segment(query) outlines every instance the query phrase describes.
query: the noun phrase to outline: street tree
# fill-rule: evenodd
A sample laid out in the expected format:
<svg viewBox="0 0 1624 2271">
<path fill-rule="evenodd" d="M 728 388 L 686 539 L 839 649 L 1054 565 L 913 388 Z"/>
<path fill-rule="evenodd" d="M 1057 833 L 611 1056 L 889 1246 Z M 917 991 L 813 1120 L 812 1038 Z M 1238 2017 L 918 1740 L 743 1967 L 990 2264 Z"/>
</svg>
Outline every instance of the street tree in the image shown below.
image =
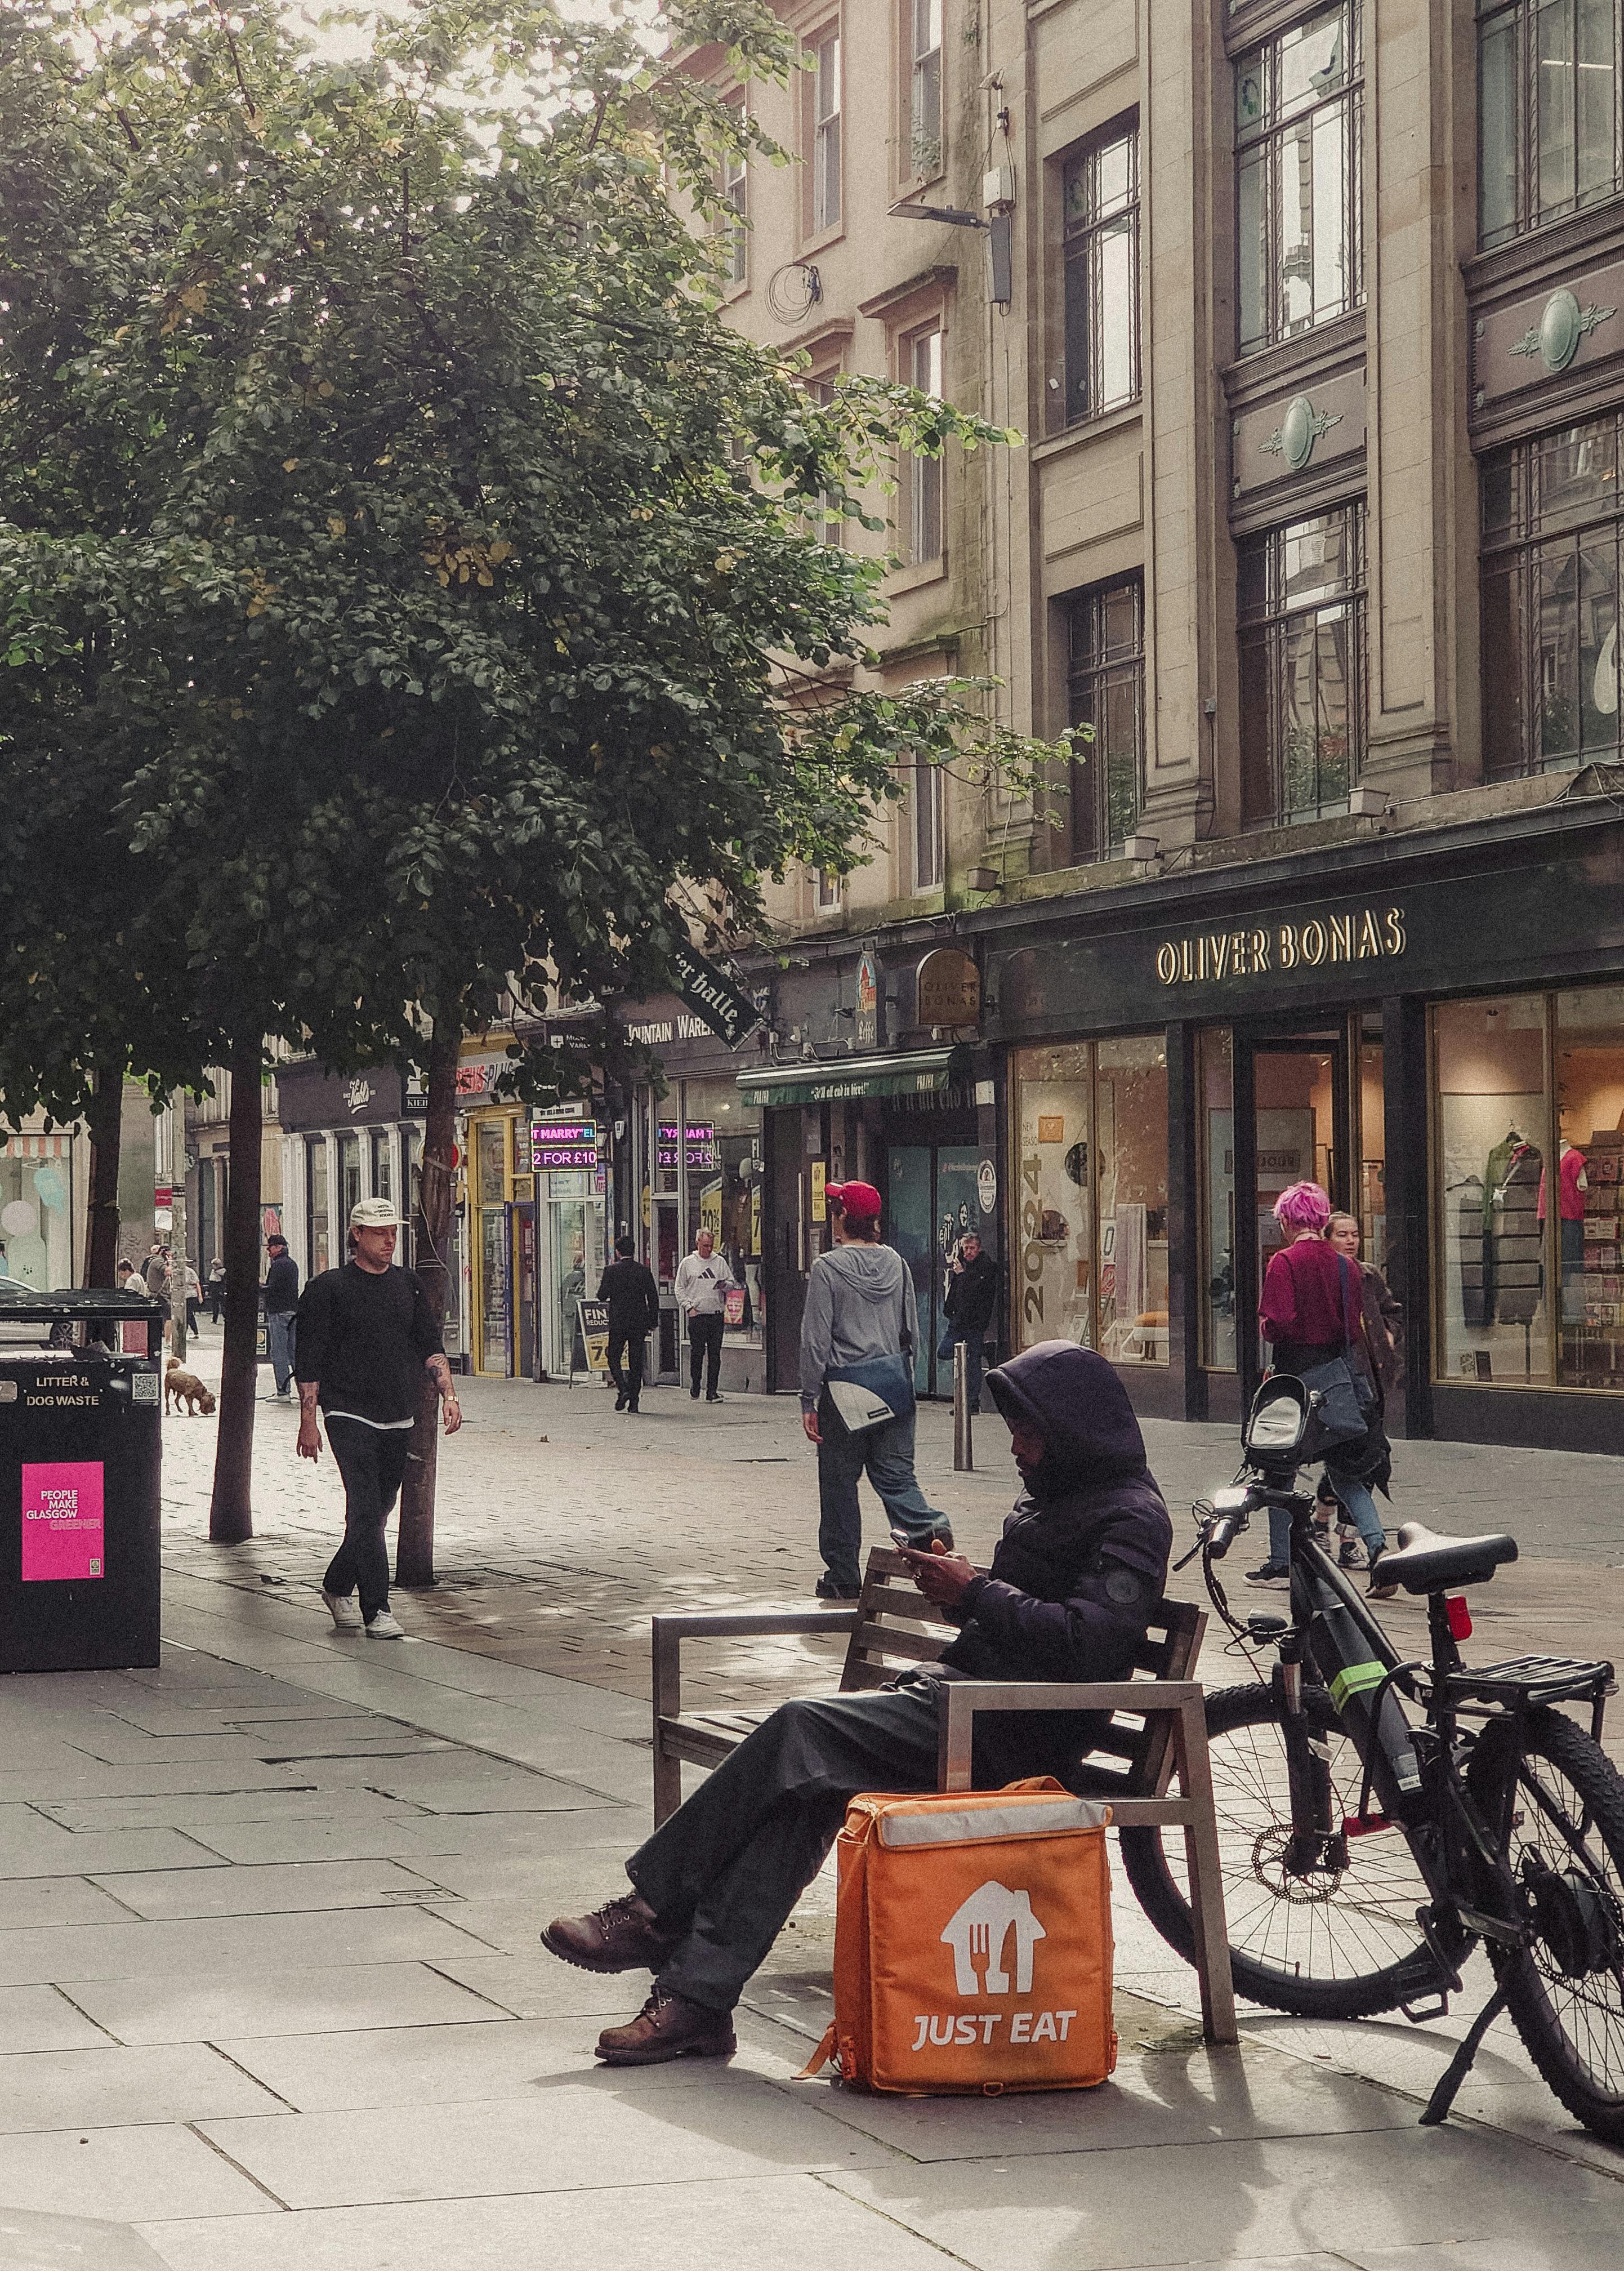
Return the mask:
<svg viewBox="0 0 1624 2271">
<path fill-rule="evenodd" d="M 234 1101 L 227 1343 L 213 1534 L 247 1535 L 259 1088 L 264 1036 L 280 1034 L 338 1068 L 395 1058 L 432 1074 L 425 1199 L 449 1200 L 450 1036 L 495 1019 L 513 986 L 580 1000 L 656 985 L 696 905 L 719 934 L 748 931 L 790 860 L 849 867 L 905 754 L 1028 771 L 1046 754 L 986 720 L 988 688 L 962 681 L 884 695 L 851 687 L 883 615 L 883 552 L 817 540 L 831 516 L 880 534 L 874 497 L 895 457 L 1012 440 L 974 414 L 886 383 L 853 378 L 817 406 L 795 364 L 719 319 L 722 159 L 778 160 L 750 115 L 650 61 L 647 26 L 575 24 L 550 5 L 426 0 L 402 12 L 330 19 L 320 44 L 275 4 L 163 0 L 142 9 L 26 0 L 0 18 L 0 441 L 9 467 L 0 531 L 0 602 L 24 656 L 0 690 L 0 735 L 48 652 L 88 657 L 76 741 L 104 749 L 130 855 L 168 881 L 189 1025 L 227 1036 Z M 658 22 L 676 47 L 720 43 L 742 77 L 793 68 L 790 35 L 758 0 L 670 0 Z"/>
</svg>

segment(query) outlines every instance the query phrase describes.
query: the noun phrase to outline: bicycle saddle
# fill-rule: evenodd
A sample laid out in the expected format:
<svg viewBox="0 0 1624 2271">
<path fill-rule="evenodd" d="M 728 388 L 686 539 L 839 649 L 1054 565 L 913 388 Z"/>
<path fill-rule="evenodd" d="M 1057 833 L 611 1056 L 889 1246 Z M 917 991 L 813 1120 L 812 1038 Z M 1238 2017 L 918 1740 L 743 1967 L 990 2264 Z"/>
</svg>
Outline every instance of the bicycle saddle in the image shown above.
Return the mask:
<svg viewBox="0 0 1624 2271">
<path fill-rule="evenodd" d="M 1433 1532 L 1420 1522 L 1411 1521 L 1399 1525 L 1398 1547 L 1383 1552 L 1376 1566 L 1381 1583 L 1396 1582 L 1413 1595 L 1431 1593 L 1451 1586 L 1488 1581 L 1498 1566 L 1516 1561 L 1519 1553 L 1516 1540 L 1505 1533 L 1459 1538 Z"/>
</svg>

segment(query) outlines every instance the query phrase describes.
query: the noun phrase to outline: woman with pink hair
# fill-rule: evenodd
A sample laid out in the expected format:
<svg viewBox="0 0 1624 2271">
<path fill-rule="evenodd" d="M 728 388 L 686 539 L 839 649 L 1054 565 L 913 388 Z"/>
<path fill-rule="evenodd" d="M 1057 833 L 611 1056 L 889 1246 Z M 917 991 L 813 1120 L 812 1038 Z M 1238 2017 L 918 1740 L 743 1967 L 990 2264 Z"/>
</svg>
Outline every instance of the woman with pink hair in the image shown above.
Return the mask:
<svg viewBox="0 0 1624 2271">
<path fill-rule="evenodd" d="M 1324 1235 L 1333 1210 L 1328 1195 L 1316 1182 L 1302 1180 L 1287 1187 L 1272 1209 L 1287 1241 L 1269 1260 L 1259 1311 L 1259 1330 L 1271 1345 L 1273 1370 L 1300 1376 L 1337 1358 L 1345 1358 L 1360 1342 L 1362 1328 L 1360 1279 Z M 1380 1585 L 1375 1567 L 1385 1544 L 1384 1530 L 1368 1486 L 1338 1464 L 1334 1490 L 1364 1541 L 1372 1571 L 1371 1597 L 1387 1598 L 1397 1589 Z M 1289 1584 L 1289 1517 L 1283 1509 L 1271 1508 L 1270 1558 L 1248 1575 L 1249 1583 L 1281 1590 Z"/>
</svg>

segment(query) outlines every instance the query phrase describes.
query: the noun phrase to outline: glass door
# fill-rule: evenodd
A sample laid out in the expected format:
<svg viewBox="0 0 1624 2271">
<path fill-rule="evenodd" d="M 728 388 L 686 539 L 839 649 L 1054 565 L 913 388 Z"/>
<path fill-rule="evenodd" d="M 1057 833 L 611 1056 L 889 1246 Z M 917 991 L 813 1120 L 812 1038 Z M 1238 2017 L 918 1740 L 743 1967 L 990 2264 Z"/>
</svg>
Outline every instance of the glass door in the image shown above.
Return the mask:
<svg viewBox="0 0 1624 2271">
<path fill-rule="evenodd" d="M 1271 1259 L 1285 1241 L 1272 1211 L 1279 1194 L 1297 1180 L 1315 1180 L 1327 1192 L 1334 1209 L 1350 1209 L 1353 1196 L 1351 1163 L 1356 1155 L 1355 1112 L 1350 1073 L 1350 1034 L 1345 1023 L 1316 1032 L 1235 1037 L 1233 1143 L 1235 1344 L 1241 1364 L 1242 1398 L 1248 1402 L 1269 1360 L 1256 1322 L 1263 1280 Z M 1220 1156 L 1231 1157 L 1221 1123 L 1216 1131 Z"/>
</svg>

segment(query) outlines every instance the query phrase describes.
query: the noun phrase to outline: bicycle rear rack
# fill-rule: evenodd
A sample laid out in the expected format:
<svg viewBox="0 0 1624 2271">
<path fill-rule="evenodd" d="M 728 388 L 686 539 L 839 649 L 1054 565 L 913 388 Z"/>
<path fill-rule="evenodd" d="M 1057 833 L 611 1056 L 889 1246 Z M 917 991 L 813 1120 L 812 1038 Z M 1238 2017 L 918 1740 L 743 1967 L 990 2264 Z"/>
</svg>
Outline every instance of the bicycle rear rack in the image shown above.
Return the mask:
<svg viewBox="0 0 1624 2271">
<path fill-rule="evenodd" d="M 1613 1664 L 1608 1662 L 1570 1658 L 1544 1654 L 1531 1654 L 1489 1666 L 1461 1668 L 1447 1674 L 1442 1686 L 1451 1701 L 1472 1700 L 1512 1706 L 1548 1704 L 1577 1700 L 1595 1702 L 1615 1692 Z"/>
</svg>

